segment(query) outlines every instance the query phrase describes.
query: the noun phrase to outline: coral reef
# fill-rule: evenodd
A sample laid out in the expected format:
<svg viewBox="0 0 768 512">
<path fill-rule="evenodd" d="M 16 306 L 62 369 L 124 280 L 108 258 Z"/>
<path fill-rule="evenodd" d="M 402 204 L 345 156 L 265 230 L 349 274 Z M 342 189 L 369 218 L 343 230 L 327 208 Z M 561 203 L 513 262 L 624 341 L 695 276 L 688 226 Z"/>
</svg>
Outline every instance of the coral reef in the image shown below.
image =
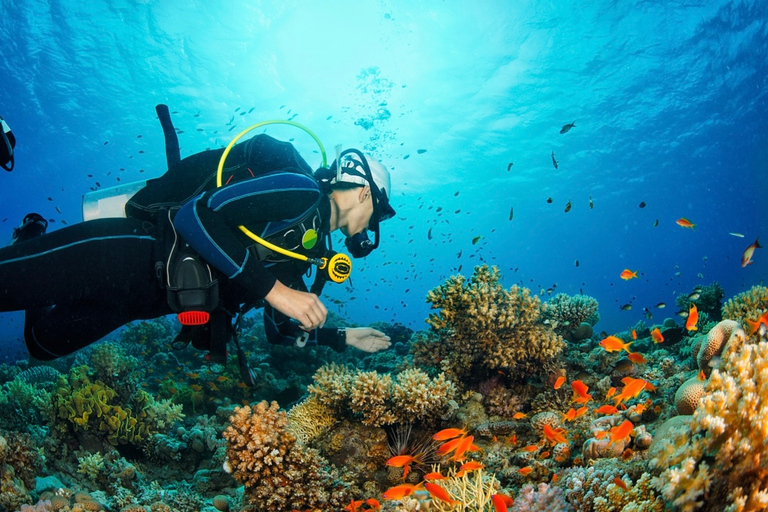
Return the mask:
<svg viewBox="0 0 768 512">
<path fill-rule="evenodd" d="M 696 357 L 697 366 L 708 376 L 712 372 L 712 367 L 718 364 L 711 364 L 714 357 L 727 357 L 728 351 L 737 350 L 746 339 L 746 334 L 738 322 L 731 320 L 723 320 L 712 328 L 708 333 L 705 341 L 703 341 Z"/>
<path fill-rule="evenodd" d="M 598 305 L 597 300 L 590 296 L 578 294 L 574 296 L 570 296 L 564 293 L 558 293 L 544 304 L 542 316 L 549 324 L 556 333 L 568 339 L 574 337 L 574 331 L 580 328 L 583 322 L 593 327 L 599 320 Z M 582 340 L 584 335 L 580 334 Z"/>
<path fill-rule="evenodd" d="M 236 407 L 223 436 L 227 441 L 225 469 L 229 470 L 237 480 L 244 485 L 249 505 L 245 510 L 282 512 L 298 509 L 341 510 L 349 501 L 347 490 L 338 477 L 324 468 L 328 465 L 317 452 L 296 442 L 296 437 L 287 430 L 287 413 L 280 411 L 277 402 L 268 403 L 264 401 L 254 406 Z"/>
<path fill-rule="evenodd" d="M 305 445 L 318 436 L 337 421 L 336 415 L 332 414 L 332 410 L 318 401 L 316 397 L 312 396 L 295 405 L 288 411 L 287 416 L 288 421 L 287 430 L 295 436 L 298 442 Z"/>
<path fill-rule="evenodd" d="M 664 449 L 656 450 L 652 465 L 661 470 L 660 476 L 654 480 L 654 485 L 666 499 L 683 511 L 704 510 L 725 510 L 730 512 L 750 510 L 762 510 L 768 507 L 768 454 L 764 443 L 767 436 L 765 419 L 768 410 L 768 342 L 748 344 L 728 355 L 723 371 L 714 370 L 706 386 L 707 394 L 700 400 L 690 423 L 690 434 L 683 432 L 671 437 L 673 442 L 667 441 Z M 723 502 L 730 504 L 723 509 Z"/>
<path fill-rule="evenodd" d="M 75 367 L 70 372 L 68 379 L 61 378 L 51 394 L 48 409 L 49 414 L 58 432 L 65 435 L 66 428 L 72 428 L 74 432 L 98 437 L 113 445 L 130 443 L 139 444 L 149 436 L 149 426 L 146 421 L 147 415 L 146 410 L 151 402 L 151 397 L 143 392 L 139 392 L 132 404 L 119 400 L 125 405 L 118 405 L 117 392 L 101 381 L 92 382 L 86 374 L 87 367 Z"/>
<path fill-rule="evenodd" d="M 416 339 L 411 349 L 415 364 L 439 368 L 455 381 L 465 381 L 474 378 L 485 378 L 497 371 L 522 374 L 541 371 L 541 362 L 556 357 L 564 347 L 563 339 L 542 322 L 543 309 L 539 299 L 527 289 L 515 285 L 506 291 L 500 283 L 501 275 L 498 268 L 483 265 L 475 267 L 473 276 L 467 280 L 463 275 L 453 276 L 427 294 L 427 299 L 433 309 L 440 309 L 439 313 L 431 313 L 427 322 L 432 328 L 430 335 Z"/>
<path fill-rule="evenodd" d="M 419 369 L 404 370 L 393 377 L 389 374 L 380 374 L 376 371 L 368 372 L 358 370 L 354 372 L 335 364 L 319 368 L 314 377 L 315 383 L 308 388 L 311 395 L 321 404 L 327 406 L 341 414 L 349 413 L 365 425 L 376 426 L 390 425 L 395 423 L 426 422 L 440 418 L 446 411 L 456 392 L 455 385 L 442 374 L 432 379 L 426 373 Z"/>
<path fill-rule="evenodd" d="M 723 307 L 722 312 L 722 318 L 734 320 L 742 322 L 742 327 L 747 328 L 745 319 L 754 320 L 767 310 L 768 312 L 768 287 L 761 285 L 757 285 L 745 292 L 743 292 L 728 300 Z"/>
</svg>

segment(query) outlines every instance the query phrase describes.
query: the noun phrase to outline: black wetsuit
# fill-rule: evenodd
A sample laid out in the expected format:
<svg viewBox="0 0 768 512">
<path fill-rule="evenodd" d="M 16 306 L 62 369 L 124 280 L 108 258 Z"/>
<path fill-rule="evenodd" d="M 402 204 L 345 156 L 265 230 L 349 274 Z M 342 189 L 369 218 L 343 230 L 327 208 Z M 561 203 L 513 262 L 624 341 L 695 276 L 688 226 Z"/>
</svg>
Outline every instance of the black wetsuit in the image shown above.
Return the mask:
<svg viewBox="0 0 768 512">
<path fill-rule="evenodd" d="M 69 354 L 95 341 L 130 321 L 155 318 L 171 313 L 162 279 L 158 278 L 156 264 L 165 259 L 165 244 L 157 240 L 159 230 L 151 215 L 139 214 L 137 218 L 99 219 L 70 226 L 36 238 L 0 249 L 0 311 L 26 310 L 24 337 L 31 355 L 38 359 L 47 360 Z M 242 225 L 264 238 L 288 249 L 311 255 L 323 254 L 329 229 L 330 203 L 327 195 L 310 175 L 311 170 L 290 145 L 259 136 L 236 146 L 228 159 L 225 174 L 245 168 L 253 177 L 200 193 L 180 207 L 173 208 L 173 227 L 203 259 L 216 269 L 220 283 L 220 312 L 226 312 L 227 321 L 242 304 L 258 304 L 271 289 L 277 279 L 290 288 L 307 291 L 304 279 L 310 264 L 264 250 L 237 228 Z M 264 312 L 266 332 L 271 343 L 294 344 L 299 331 L 296 323 L 267 305 Z M 170 176 L 215 175 L 220 150 L 189 156 L 166 174 Z M 264 170 L 252 171 L 269 159 L 264 150 L 285 151 L 287 145 L 294 154 L 300 167 L 276 167 L 272 173 L 264 174 Z M 308 342 L 344 349 L 344 341 L 335 328 L 322 328 L 312 332 Z M 301 235 L 308 227 L 317 231 L 317 245 L 310 250 L 301 248 Z M 262 144 L 257 151 L 249 151 L 257 142 Z M 321 282 L 312 291 L 321 292 Z"/>
</svg>

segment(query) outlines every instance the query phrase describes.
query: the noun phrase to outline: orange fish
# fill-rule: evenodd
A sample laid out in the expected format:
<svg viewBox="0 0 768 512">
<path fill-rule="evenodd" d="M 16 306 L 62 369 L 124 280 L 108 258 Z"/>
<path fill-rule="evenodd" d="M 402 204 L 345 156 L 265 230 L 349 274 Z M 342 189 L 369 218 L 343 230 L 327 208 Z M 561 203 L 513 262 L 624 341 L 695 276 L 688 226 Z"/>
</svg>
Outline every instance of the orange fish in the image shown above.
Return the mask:
<svg viewBox="0 0 768 512">
<path fill-rule="evenodd" d="M 566 431 L 562 428 L 552 429 L 549 425 L 545 423 L 543 429 L 544 435 L 546 439 L 554 444 L 563 443 L 567 443 L 567 440 L 564 435 Z"/>
<path fill-rule="evenodd" d="M 513 415 L 513 419 L 522 419 L 527 417 L 527 414 L 521 412 L 517 412 Z"/>
<path fill-rule="evenodd" d="M 364 502 L 372 508 L 369 510 L 377 510 L 381 509 L 381 505 L 379 501 L 377 499 L 373 498 L 369 498 Z"/>
<path fill-rule="evenodd" d="M 558 377 L 553 386 L 555 390 L 556 390 L 560 389 L 565 382 L 566 381 L 566 377 L 565 376 L 562 376 Z"/>
<path fill-rule="evenodd" d="M 690 331 L 693 330 L 697 330 L 698 312 L 697 308 L 695 304 L 691 304 L 685 326 L 686 330 Z"/>
<path fill-rule="evenodd" d="M 594 411 L 599 414 L 614 414 L 618 413 L 618 409 L 616 407 L 609 405 L 604 405 L 600 407 Z"/>
<path fill-rule="evenodd" d="M 576 417 L 576 412 L 574 408 L 570 408 L 568 412 L 563 415 L 563 419 L 566 421 L 573 421 Z"/>
<path fill-rule="evenodd" d="M 383 498 L 387 500 L 398 500 L 410 495 L 417 489 L 421 488 L 422 484 L 403 484 L 392 487 L 386 490 L 382 495 Z"/>
<path fill-rule="evenodd" d="M 452 499 L 447 491 L 442 487 L 436 484 L 429 482 L 425 482 L 424 486 L 431 496 L 437 500 L 444 501 L 452 505 L 461 504 L 461 502 L 456 500 Z"/>
<path fill-rule="evenodd" d="M 351 500 L 349 504 L 343 509 L 346 512 L 358 512 L 360 506 L 361 507 L 365 502 L 365 500 Z"/>
<path fill-rule="evenodd" d="M 581 380 L 571 381 L 571 386 L 574 392 L 573 396 L 573 400 L 578 403 L 586 404 L 592 397 L 593 395 L 587 394 L 588 388 Z"/>
<path fill-rule="evenodd" d="M 599 342 L 599 344 L 602 348 L 608 352 L 614 352 L 618 351 L 623 350 L 630 352 L 629 347 L 633 342 L 626 343 L 621 339 L 615 336 L 608 336 Z"/>
<path fill-rule="evenodd" d="M 229 380 L 229 377 L 223 375 L 220 375 L 216 377 L 219 382 L 225 382 Z"/>
<path fill-rule="evenodd" d="M 594 436 L 596 440 L 597 439 L 600 440 L 607 436 L 609 432 L 605 431 L 601 431 L 603 430 L 596 432 Z"/>
<path fill-rule="evenodd" d="M 415 462 L 420 463 L 418 456 L 406 455 L 400 455 L 389 458 L 386 462 L 387 465 L 394 467 L 402 467 L 408 465 Z"/>
<path fill-rule="evenodd" d="M 628 491 L 628 487 L 626 483 L 621 479 L 617 477 L 613 479 L 613 483 L 625 491 Z"/>
<path fill-rule="evenodd" d="M 540 458 L 544 459 L 549 457 L 552 454 L 548 451 L 545 451 L 540 454 L 539 453 L 539 458 Z"/>
<path fill-rule="evenodd" d="M 474 461 L 470 461 L 460 466 L 460 470 L 467 471 L 471 471 L 481 469 L 485 467 L 482 463 Z"/>
<path fill-rule="evenodd" d="M 685 218 L 681 218 L 675 221 L 680 226 L 685 228 L 689 228 L 693 230 L 695 226 L 692 222 Z"/>
<path fill-rule="evenodd" d="M 582 416 L 587 412 L 588 412 L 588 407 L 586 406 L 584 406 L 575 411 L 575 418 L 578 418 Z"/>
<path fill-rule="evenodd" d="M 644 364 L 647 362 L 643 355 L 641 353 L 637 352 L 633 352 L 628 354 L 627 358 L 634 363 L 639 364 Z"/>
<path fill-rule="evenodd" d="M 625 461 L 630 460 L 633 454 L 634 453 L 632 449 L 628 448 L 624 450 L 622 454 L 622 459 Z"/>
<path fill-rule="evenodd" d="M 658 327 L 652 330 L 650 334 L 652 339 L 655 344 L 661 343 L 665 340 L 661 332 Z"/>
<path fill-rule="evenodd" d="M 623 440 L 628 438 L 634 427 L 631 421 L 626 420 L 618 426 L 611 428 L 610 433 L 610 441 L 608 445 L 609 447 L 615 442 Z"/>
<path fill-rule="evenodd" d="M 754 322 L 748 319 L 745 319 L 750 328 L 750 335 L 754 334 L 760 329 L 761 325 L 768 328 L 768 311 L 766 311 Z"/>
<path fill-rule="evenodd" d="M 520 468 L 517 472 L 523 476 L 526 476 L 532 472 L 534 470 L 529 466 L 525 466 L 527 467 Z"/>
<path fill-rule="evenodd" d="M 637 414 L 641 414 L 646 410 L 646 406 L 643 404 L 636 404 L 634 407 L 634 412 Z"/>
<path fill-rule="evenodd" d="M 637 333 L 635 329 L 632 329 L 631 331 L 631 335 L 633 340 L 637 340 Z"/>
<path fill-rule="evenodd" d="M 539 448 L 539 446 L 535 445 L 529 445 L 521 449 L 521 451 L 529 452 L 534 452 L 538 450 Z"/>
<path fill-rule="evenodd" d="M 620 273 L 620 278 L 624 280 L 629 280 L 633 278 L 638 278 L 637 273 L 637 271 L 630 271 L 629 269 L 625 269 Z"/>
<path fill-rule="evenodd" d="M 459 437 L 454 439 L 447 441 L 438 447 L 437 452 L 438 455 L 444 455 L 451 452 L 455 450 L 459 444 L 463 441 L 464 437 Z"/>
<path fill-rule="evenodd" d="M 440 431 L 433 435 L 433 439 L 438 441 L 442 441 L 452 439 L 466 434 L 466 428 L 461 429 L 455 428 L 448 428 Z"/>
<path fill-rule="evenodd" d="M 755 242 L 746 248 L 743 253 L 741 261 L 741 267 L 743 268 L 753 263 L 752 259 L 755 249 L 763 247 L 759 244 L 759 240 L 756 238 Z"/>
<path fill-rule="evenodd" d="M 493 506 L 494 512 L 507 512 L 509 507 L 513 505 L 514 501 L 512 498 L 503 494 L 493 494 L 491 497 L 491 501 Z"/>
<path fill-rule="evenodd" d="M 617 407 L 622 401 L 637 397 L 643 390 L 647 388 L 648 382 L 643 379 L 633 379 L 628 377 L 623 388 L 621 393 L 614 398 L 614 401 Z"/>
<path fill-rule="evenodd" d="M 517 438 L 516 434 L 514 434 L 507 439 L 507 443 L 514 445 L 517 444 Z"/>
<path fill-rule="evenodd" d="M 615 387 L 611 387 L 606 394 L 606 400 L 610 398 L 616 393 L 616 389 Z"/>
<path fill-rule="evenodd" d="M 462 440 L 457 446 L 453 456 L 449 460 L 459 461 L 464 459 L 464 454 L 468 451 L 472 451 L 473 443 L 474 436 L 470 435 L 463 438 L 459 438 Z"/>
<path fill-rule="evenodd" d="M 704 382 L 702 381 L 706 381 L 706 375 L 703 370 L 700 370 L 699 374 L 698 375 L 698 380 Z"/>
<path fill-rule="evenodd" d="M 442 480 L 447 478 L 440 473 L 438 472 L 431 472 L 422 477 L 426 480 Z"/>
</svg>

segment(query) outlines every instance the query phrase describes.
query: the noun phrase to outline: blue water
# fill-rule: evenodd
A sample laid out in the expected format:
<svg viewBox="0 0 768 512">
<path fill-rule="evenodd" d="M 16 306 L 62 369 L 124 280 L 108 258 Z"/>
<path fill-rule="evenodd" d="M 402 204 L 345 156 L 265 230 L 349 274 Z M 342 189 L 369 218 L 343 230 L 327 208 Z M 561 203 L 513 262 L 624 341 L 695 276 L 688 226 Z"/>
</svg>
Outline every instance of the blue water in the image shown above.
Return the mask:
<svg viewBox="0 0 768 512">
<path fill-rule="evenodd" d="M 227 144 L 240 130 L 265 119 L 293 119 L 315 130 L 332 158 L 334 145 L 363 147 L 391 168 L 397 217 L 383 224 L 384 247 L 356 265 L 351 286 L 326 287 L 327 297 L 347 302 L 340 311 L 353 322 L 398 321 L 420 330 L 428 313 L 424 294 L 460 268 L 465 275 L 482 261 L 500 266 L 507 286 L 520 283 L 534 290 L 587 294 L 599 299 L 601 319 L 597 331 L 618 332 L 643 319 L 650 323 L 674 315 L 674 295 L 717 280 L 730 297 L 768 278 L 768 249 L 756 251 L 753 265 L 741 269 L 741 252 L 760 235 L 768 243 L 768 3 L 761 1 L 612 2 L 304 1 L 54 1 L 0 0 L 0 111 L 18 138 L 16 170 L 0 174 L 0 241 L 10 240 L 12 228 L 31 210 L 44 214 L 54 230 L 81 220 L 81 196 L 89 190 L 161 175 L 165 169 L 163 137 L 153 106 L 169 104 L 184 155 Z M 312 166 L 322 162 L 312 139 L 293 128 L 270 127 L 268 134 L 294 141 Z M 19 342 L 21 314 L 0 314 L 0 339 L 9 354 L 23 349 Z M 639 271 L 640 278 L 624 282 L 618 276 L 624 268 Z M 674 224 L 682 216 L 697 224 L 693 231 Z M 559 128 L 574 120 L 575 128 L 562 135 Z M 654 320 L 645 319 L 643 307 L 650 307 Z M 664 311 L 652 307 L 660 301 L 669 304 Z"/>
</svg>

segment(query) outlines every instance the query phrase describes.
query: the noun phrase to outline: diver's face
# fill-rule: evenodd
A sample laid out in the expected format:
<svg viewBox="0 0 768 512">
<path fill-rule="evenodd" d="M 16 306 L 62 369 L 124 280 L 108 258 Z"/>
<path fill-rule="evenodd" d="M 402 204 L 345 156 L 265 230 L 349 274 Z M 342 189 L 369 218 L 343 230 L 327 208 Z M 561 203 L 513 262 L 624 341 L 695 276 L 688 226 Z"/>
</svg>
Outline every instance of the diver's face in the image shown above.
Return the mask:
<svg viewBox="0 0 768 512">
<path fill-rule="evenodd" d="M 346 226 L 341 228 L 342 233 L 347 237 L 352 236 L 361 232 L 368 227 L 371 218 L 373 214 L 373 200 L 369 186 L 361 187 L 357 195 L 357 199 L 355 203 L 348 214 Z"/>
</svg>

